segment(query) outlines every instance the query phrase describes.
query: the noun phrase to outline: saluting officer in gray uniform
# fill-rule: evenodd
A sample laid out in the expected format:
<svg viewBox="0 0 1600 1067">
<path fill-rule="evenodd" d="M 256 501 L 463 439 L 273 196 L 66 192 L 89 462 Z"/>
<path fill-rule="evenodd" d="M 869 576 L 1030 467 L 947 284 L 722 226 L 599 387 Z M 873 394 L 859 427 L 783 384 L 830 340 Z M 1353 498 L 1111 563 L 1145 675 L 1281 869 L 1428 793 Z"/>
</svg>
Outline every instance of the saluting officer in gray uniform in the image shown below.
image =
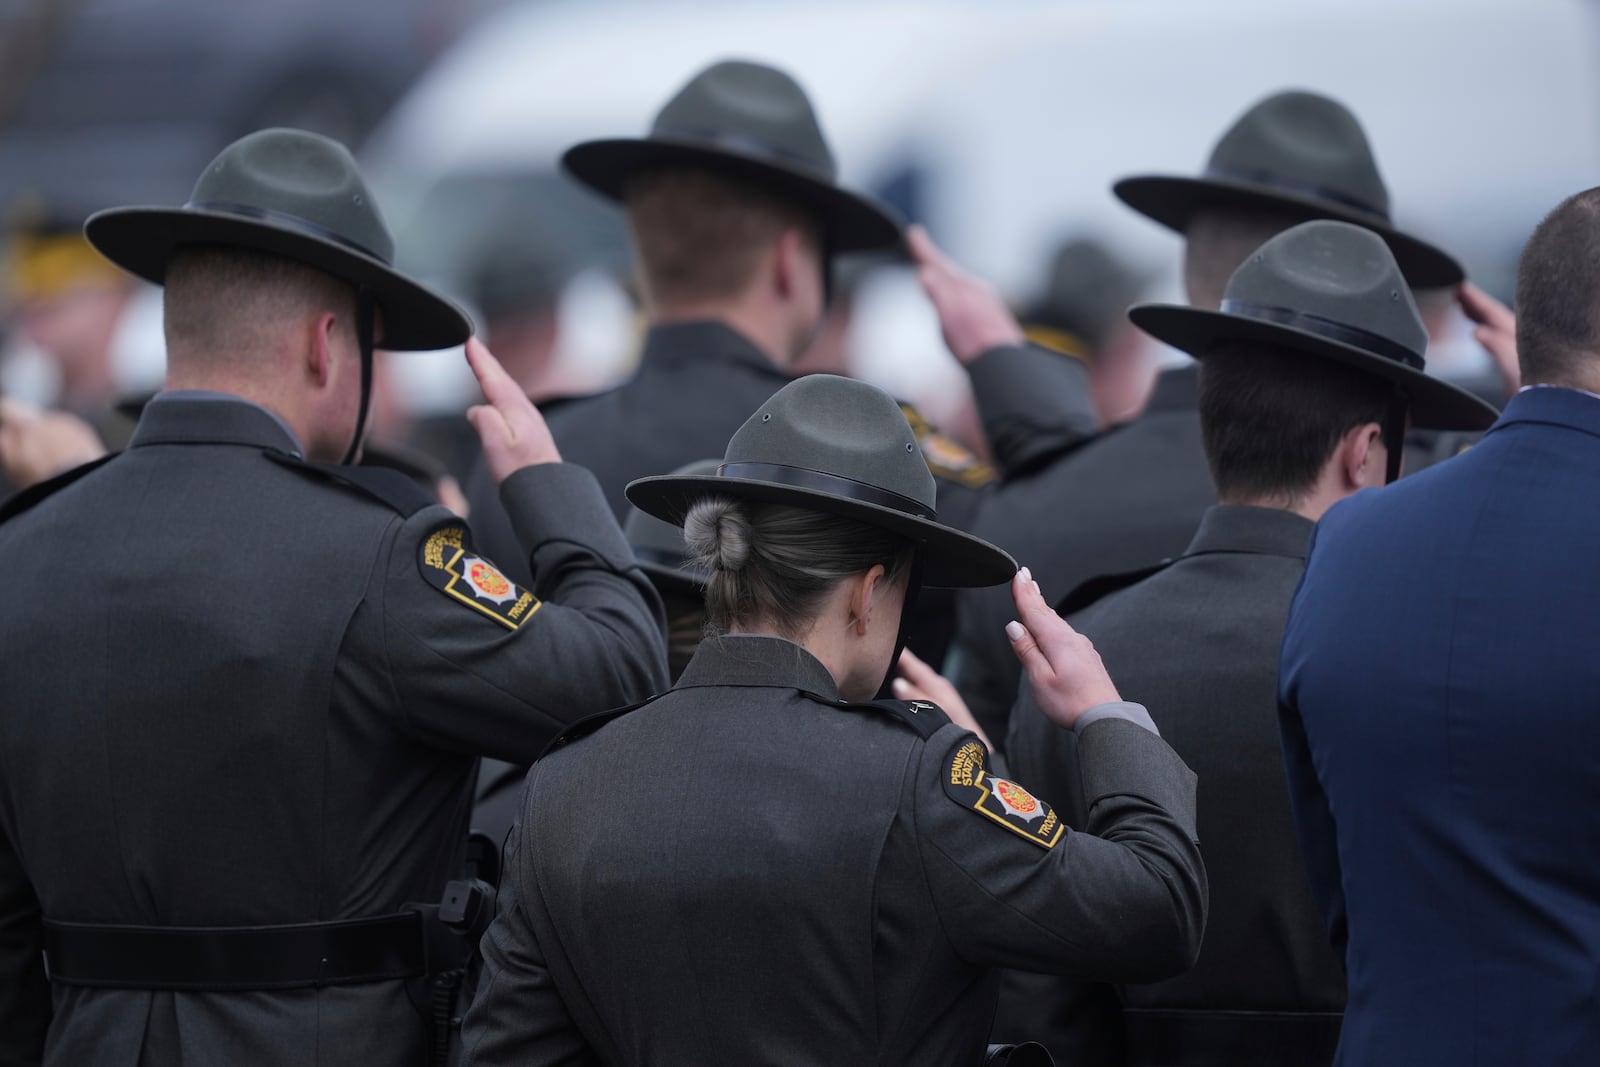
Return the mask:
<svg viewBox="0 0 1600 1067">
<path fill-rule="evenodd" d="M 513 582 L 475 549 L 468 527 L 397 474 L 328 463 L 359 453 L 374 347 L 434 349 L 466 341 L 471 327 L 459 309 L 390 268 L 392 242 L 349 153 L 333 141 L 299 131 L 267 129 L 234 142 L 209 166 L 184 207 L 114 209 L 89 220 L 87 235 L 115 263 L 165 287 L 168 387 L 146 407 L 128 450 L 19 496 L 0 521 L 0 545 L 14 562 L 0 606 L 0 990 L 0 1046 L 49 1063 L 416 1064 L 427 1055 L 427 998 L 425 926 L 408 902 L 434 902 L 461 865 L 477 755 L 530 760 L 562 725 L 590 711 L 642 698 L 666 683 L 657 602 L 588 471 L 560 463 L 537 412 L 482 347 L 468 346 L 490 405 L 472 413 L 537 577 L 531 588 Z"/>
<path fill-rule="evenodd" d="M 1491 405 L 1423 371 L 1427 333 L 1393 255 L 1378 234 L 1347 223 L 1318 219 L 1271 238 L 1235 273 L 1218 310 L 1166 305 L 1136 306 L 1129 315 L 1145 331 L 1194 355 L 1200 364 L 1199 420 L 1219 501 L 1206 512 L 1186 552 L 1163 567 L 1091 583 L 1073 595 L 1094 603 L 1060 608 L 1092 640 L 1123 691 L 1149 705 L 1165 739 L 1202 777 L 1199 824 L 1214 895 L 1205 945 L 1193 970 L 1172 980 L 1120 990 L 1075 988 L 1057 977 L 1010 974 L 1002 995 L 1004 1031 L 1045 1040 L 1059 1061 L 1085 1067 L 1327 1067 L 1338 1041 L 1346 978 L 1313 901 L 1291 811 L 1279 734 L 1278 659 L 1291 598 L 1301 579 L 1314 523 L 1337 501 L 1394 477 L 1405 426 L 1452 431 L 1482 430 L 1496 418 Z M 1070 736 L 1056 730 L 1024 681 L 1005 749 L 1013 771 L 1080 827 L 1079 783 Z"/>
<path fill-rule="evenodd" d="M 1194 777 L 1156 734 L 1143 707 L 1121 702 L 1091 646 L 1049 611 L 1028 574 L 997 548 L 936 521 L 934 485 L 908 422 L 887 394 L 853 380 L 818 374 L 785 386 L 734 435 L 717 474 L 644 478 L 628 488 L 639 508 L 685 528 L 686 541 L 708 568 L 707 605 L 712 630 L 671 692 L 639 707 L 578 724 L 533 766 L 508 854 L 498 916 L 483 940 L 485 975 L 463 1031 L 466 1064 L 978 1064 L 984 1056 L 996 992 L 995 968 L 1007 964 L 1076 975 L 1151 980 L 1184 971 L 1197 952 L 1206 906 L 1206 881 L 1193 833 Z M 983 743 L 927 702 L 872 701 L 891 665 L 918 580 L 950 586 L 1002 583 L 1012 576 L 1020 614 L 1013 641 L 1057 726 L 1076 733 L 1090 816 L 1084 833 L 1066 831 L 1058 815 L 993 765 Z"/>
</svg>

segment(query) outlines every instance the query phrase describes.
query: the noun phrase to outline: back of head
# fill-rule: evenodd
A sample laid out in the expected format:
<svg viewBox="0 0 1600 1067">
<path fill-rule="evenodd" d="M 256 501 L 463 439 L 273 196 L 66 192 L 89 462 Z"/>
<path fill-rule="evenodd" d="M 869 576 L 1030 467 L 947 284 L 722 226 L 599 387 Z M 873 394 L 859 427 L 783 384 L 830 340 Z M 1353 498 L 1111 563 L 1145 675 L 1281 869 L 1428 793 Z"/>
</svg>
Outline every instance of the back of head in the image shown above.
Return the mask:
<svg viewBox="0 0 1600 1067">
<path fill-rule="evenodd" d="M 1187 300 L 1192 306 L 1213 309 L 1220 305 L 1231 276 L 1248 257 L 1274 236 L 1305 220 L 1306 213 L 1276 207 L 1235 205 L 1205 208 L 1197 211 L 1185 229 L 1184 277 Z"/>
<path fill-rule="evenodd" d="M 820 249 L 820 226 L 802 206 L 750 178 L 698 169 L 667 168 L 646 172 L 630 180 L 625 197 L 630 231 L 637 254 L 641 288 L 648 306 L 655 309 L 729 301 L 738 298 L 754 280 L 763 256 L 787 228 L 799 228 Z"/>
<path fill-rule="evenodd" d="M 784 504 L 736 501 L 725 498 L 706 498 L 694 504 L 685 518 L 684 535 L 689 550 L 710 575 L 706 587 L 707 633 L 715 635 L 737 630 L 761 630 L 797 641 L 808 635 L 827 595 L 842 580 L 883 564 L 889 581 L 895 579 L 909 564 L 915 548 L 911 540 L 882 528 L 840 516 Z"/>
<path fill-rule="evenodd" d="M 1516 338 L 1523 383 L 1547 384 L 1595 390 L 1600 387 L 1600 186 L 1573 195 L 1556 207 L 1536 228 L 1521 255 L 1515 288 Z"/>
<path fill-rule="evenodd" d="M 1225 503 L 1256 503 L 1292 509 L 1311 491 L 1342 437 L 1352 428 L 1369 423 L 1383 423 L 1389 408 L 1393 387 L 1374 376 L 1327 361 L 1276 350 L 1271 344 L 1235 340 L 1220 342 L 1201 361 L 1199 406 L 1204 446 L 1219 499 Z"/>
<path fill-rule="evenodd" d="M 347 327 L 355 321 L 355 293 L 351 285 L 307 265 L 262 251 L 219 245 L 192 245 L 179 248 L 168 262 L 164 295 L 164 322 L 170 370 L 180 373 L 233 372 L 266 366 L 266 358 L 305 317 L 332 310 Z"/>
</svg>

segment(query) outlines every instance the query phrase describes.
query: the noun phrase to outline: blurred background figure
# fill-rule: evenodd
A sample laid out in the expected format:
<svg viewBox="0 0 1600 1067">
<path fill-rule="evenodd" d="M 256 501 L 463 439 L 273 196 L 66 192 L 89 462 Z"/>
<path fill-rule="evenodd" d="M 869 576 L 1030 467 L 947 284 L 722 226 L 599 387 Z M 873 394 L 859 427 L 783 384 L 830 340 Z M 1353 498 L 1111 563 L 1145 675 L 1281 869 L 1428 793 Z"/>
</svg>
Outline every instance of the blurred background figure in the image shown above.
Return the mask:
<svg viewBox="0 0 1600 1067">
<path fill-rule="evenodd" d="M 1130 420 L 1144 408 L 1155 374 L 1154 355 L 1143 336 L 1126 318 L 1127 308 L 1138 300 L 1153 279 L 1128 265 L 1099 240 L 1075 236 L 1057 245 L 1043 284 L 1018 315 L 1029 341 L 1083 362 L 1089 371 L 1090 391 L 1103 428 Z"/>
</svg>

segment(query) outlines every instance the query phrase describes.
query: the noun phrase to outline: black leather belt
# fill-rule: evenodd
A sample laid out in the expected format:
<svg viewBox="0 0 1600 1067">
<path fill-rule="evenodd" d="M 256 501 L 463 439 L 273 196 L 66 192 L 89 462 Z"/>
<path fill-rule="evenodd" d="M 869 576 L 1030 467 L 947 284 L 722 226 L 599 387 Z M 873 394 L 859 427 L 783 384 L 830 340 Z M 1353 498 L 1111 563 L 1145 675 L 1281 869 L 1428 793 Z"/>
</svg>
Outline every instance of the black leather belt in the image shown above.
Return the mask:
<svg viewBox="0 0 1600 1067">
<path fill-rule="evenodd" d="M 1335 1012 L 1295 1012 L 1126 1009 L 1123 1014 L 1127 1037 L 1127 1062 L 1134 1067 L 1218 1067 L 1222 1065 L 1269 1064 L 1280 1067 L 1326 1067 L 1332 1060 L 1338 1045 L 1342 1014 Z"/>
<path fill-rule="evenodd" d="M 46 956 L 51 980 L 67 984 L 94 987 L 199 991 L 273 990 L 360 983 L 422 976 L 427 968 L 422 915 L 413 911 L 374 918 L 302 924 L 241 927 L 160 927 L 44 922 Z"/>
</svg>

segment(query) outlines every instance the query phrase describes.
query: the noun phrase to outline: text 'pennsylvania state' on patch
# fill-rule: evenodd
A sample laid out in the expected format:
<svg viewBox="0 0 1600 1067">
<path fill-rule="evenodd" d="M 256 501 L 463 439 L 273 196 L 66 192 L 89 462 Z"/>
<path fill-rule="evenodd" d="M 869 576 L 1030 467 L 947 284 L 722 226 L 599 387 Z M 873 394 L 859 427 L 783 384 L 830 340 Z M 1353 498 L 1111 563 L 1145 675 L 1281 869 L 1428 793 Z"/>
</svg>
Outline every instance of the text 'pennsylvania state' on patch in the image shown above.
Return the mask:
<svg viewBox="0 0 1600 1067">
<path fill-rule="evenodd" d="M 419 566 L 424 577 L 447 596 L 514 631 L 540 608 L 541 602 L 530 592 L 522 590 L 490 562 L 475 553 L 467 539 L 465 527 L 457 525 L 442 528 L 432 533 L 420 547 Z"/>
<path fill-rule="evenodd" d="M 977 740 L 969 740 L 956 747 L 948 758 L 944 773 L 944 790 L 955 801 L 1043 848 L 1052 849 L 1063 835 L 1064 827 L 1056 813 L 1020 785 L 988 774 L 985 768 L 987 749 Z"/>
</svg>

